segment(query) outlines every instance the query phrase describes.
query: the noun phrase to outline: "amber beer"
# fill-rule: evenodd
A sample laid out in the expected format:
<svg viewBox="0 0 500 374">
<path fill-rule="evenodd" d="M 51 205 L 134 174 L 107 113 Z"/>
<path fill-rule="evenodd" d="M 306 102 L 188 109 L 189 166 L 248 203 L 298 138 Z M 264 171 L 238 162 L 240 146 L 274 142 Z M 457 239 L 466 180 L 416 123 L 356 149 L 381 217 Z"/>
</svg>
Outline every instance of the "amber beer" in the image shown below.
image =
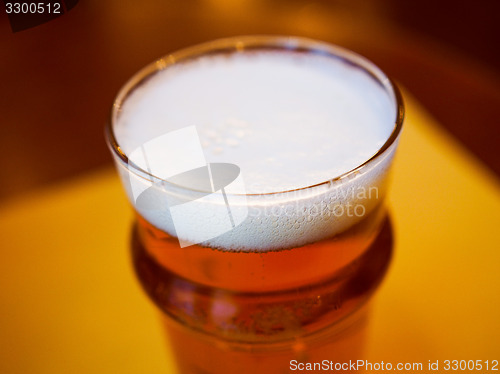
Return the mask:
<svg viewBox="0 0 500 374">
<path fill-rule="evenodd" d="M 369 301 L 388 268 L 392 247 L 390 223 L 383 204 L 388 174 L 402 123 L 402 103 L 396 88 L 372 63 L 346 50 L 305 39 L 274 37 L 242 37 L 212 42 L 170 55 L 141 71 L 123 89 L 116 100 L 108 136 L 117 167 L 137 215 L 132 235 L 132 255 L 139 282 L 159 309 L 181 373 L 291 373 L 302 363 L 344 362 L 363 358 L 362 348 Z"/>
</svg>

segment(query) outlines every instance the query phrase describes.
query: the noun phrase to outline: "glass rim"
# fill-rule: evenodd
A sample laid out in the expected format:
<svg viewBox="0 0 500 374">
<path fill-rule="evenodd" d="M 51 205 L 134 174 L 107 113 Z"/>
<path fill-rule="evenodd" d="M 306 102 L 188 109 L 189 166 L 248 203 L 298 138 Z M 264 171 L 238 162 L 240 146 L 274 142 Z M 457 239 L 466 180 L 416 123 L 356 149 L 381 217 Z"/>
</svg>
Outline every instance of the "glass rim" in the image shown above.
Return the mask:
<svg viewBox="0 0 500 374">
<path fill-rule="evenodd" d="M 212 54 L 237 53 L 253 50 L 279 50 L 318 54 L 338 59 L 365 72 L 389 93 L 395 108 L 394 126 L 390 135 L 377 152 L 365 161 L 352 169 L 325 181 L 304 187 L 272 192 L 243 194 L 229 194 L 236 196 L 257 196 L 285 194 L 300 191 L 310 190 L 323 186 L 330 186 L 336 183 L 341 183 L 344 179 L 357 173 L 366 166 L 378 159 L 396 142 L 402 129 L 405 112 L 403 99 L 400 91 L 394 81 L 372 62 L 366 58 L 348 49 L 325 42 L 303 37 L 291 36 L 263 35 L 254 35 L 250 36 L 240 36 L 218 39 L 178 50 L 166 55 L 147 65 L 132 76 L 120 89 L 113 103 L 110 118 L 105 127 L 105 134 L 108 145 L 113 154 L 122 162 L 128 166 L 128 170 L 136 175 L 149 181 L 158 180 L 165 186 L 192 192 L 202 192 L 172 183 L 156 176 L 133 163 L 121 148 L 114 133 L 114 125 L 121 111 L 122 105 L 133 90 L 141 85 L 158 72 L 176 64 Z"/>
</svg>

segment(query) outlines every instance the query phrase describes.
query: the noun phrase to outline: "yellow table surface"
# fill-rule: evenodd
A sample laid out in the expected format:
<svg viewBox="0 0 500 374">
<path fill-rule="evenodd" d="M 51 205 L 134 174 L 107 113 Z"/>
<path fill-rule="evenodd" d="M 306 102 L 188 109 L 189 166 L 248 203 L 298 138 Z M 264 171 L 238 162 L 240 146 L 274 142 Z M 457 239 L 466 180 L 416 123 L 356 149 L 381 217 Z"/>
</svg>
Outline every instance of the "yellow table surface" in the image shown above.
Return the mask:
<svg viewBox="0 0 500 374">
<path fill-rule="evenodd" d="M 140 289 L 133 275 L 128 249 L 128 237 L 132 214 L 115 172 L 110 168 L 22 196 L 0 205 L 0 373 L 174 373 L 173 365 L 157 319 L 157 312 Z M 475 158 L 438 127 L 435 122 L 415 101 L 407 102 L 407 118 L 396 160 L 389 202 L 395 231 L 395 253 L 390 270 L 376 298 L 369 332 L 368 359 L 374 362 L 424 362 L 449 359 L 500 360 L 500 246 L 497 237 L 500 226 L 500 183 Z"/>
</svg>

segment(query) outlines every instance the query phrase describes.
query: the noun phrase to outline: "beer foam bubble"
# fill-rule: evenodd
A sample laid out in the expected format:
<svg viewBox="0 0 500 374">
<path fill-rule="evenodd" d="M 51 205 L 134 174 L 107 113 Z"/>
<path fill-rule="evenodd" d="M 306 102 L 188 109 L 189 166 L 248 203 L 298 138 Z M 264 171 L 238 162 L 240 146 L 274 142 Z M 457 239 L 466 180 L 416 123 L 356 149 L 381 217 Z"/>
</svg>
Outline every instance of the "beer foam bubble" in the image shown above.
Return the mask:
<svg viewBox="0 0 500 374">
<path fill-rule="evenodd" d="M 377 205 L 383 194 L 385 177 L 394 149 L 390 148 L 376 160 L 339 181 L 323 184 L 360 166 L 376 154 L 394 130 L 397 109 L 394 98 L 372 75 L 342 59 L 320 54 L 307 54 L 291 51 L 279 52 L 253 51 L 200 57 L 169 66 L 151 76 L 129 94 L 120 107 L 113 130 L 122 151 L 128 155 L 142 145 L 165 134 L 191 126 L 196 127 L 205 158 L 208 163 L 228 163 L 238 165 L 244 182 L 231 190 L 233 209 L 247 205 L 248 217 L 233 229 L 202 244 L 229 250 L 266 250 L 296 247 L 332 236 L 352 226 Z M 136 207 L 139 213 L 154 225 L 172 235 L 176 233 L 169 210 L 142 210 Z M 191 222 L 193 227 L 204 227 L 206 216 L 187 212 L 181 219 Z M 168 204 L 165 188 L 158 188 L 156 205 Z M 121 173 L 123 178 L 130 178 L 133 171 L 123 166 Z M 348 216 L 347 205 L 364 207 Z M 205 210 L 210 203 L 205 202 L 197 207 Z M 216 208 L 212 221 L 216 222 L 219 214 Z M 194 232 L 191 241 L 200 243 Z M 164 163 L 175 163 L 176 159 L 168 159 Z M 246 194 L 244 201 L 238 194 Z"/>
</svg>

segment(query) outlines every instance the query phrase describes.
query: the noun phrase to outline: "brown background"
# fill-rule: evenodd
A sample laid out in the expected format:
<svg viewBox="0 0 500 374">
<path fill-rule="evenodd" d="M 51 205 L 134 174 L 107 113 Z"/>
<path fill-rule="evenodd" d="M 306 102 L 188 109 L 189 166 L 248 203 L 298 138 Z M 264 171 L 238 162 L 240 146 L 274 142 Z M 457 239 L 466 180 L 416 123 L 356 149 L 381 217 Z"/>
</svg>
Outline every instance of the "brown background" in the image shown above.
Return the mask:
<svg viewBox="0 0 500 374">
<path fill-rule="evenodd" d="M 420 100 L 442 125 L 473 152 L 496 173 L 500 173 L 498 112 L 500 108 L 500 31 L 500 1 L 466 1 L 337 0 L 300 1 L 296 0 L 180 0 L 174 1 L 80 0 L 79 4 L 67 14 L 46 24 L 17 33 L 11 31 L 7 17 L 2 8 L 0 21 L 0 201 L 97 167 L 112 163 L 104 142 L 103 131 L 114 96 L 122 84 L 141 67 L 163 55 L 183 47 L 215 38 L 247 34 L 280 34 L 306 36 L 338 44 L 357 51 L 372 60 Z"/>
</svg>

